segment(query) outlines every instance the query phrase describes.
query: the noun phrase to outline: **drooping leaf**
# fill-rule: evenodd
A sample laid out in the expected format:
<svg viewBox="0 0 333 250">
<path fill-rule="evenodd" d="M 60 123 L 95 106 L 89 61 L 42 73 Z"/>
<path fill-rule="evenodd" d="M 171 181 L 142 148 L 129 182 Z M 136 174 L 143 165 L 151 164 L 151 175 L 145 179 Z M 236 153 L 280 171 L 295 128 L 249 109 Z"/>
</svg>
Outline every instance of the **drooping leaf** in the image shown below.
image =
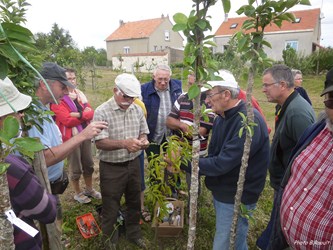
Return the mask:
<svg viewBox="0 0 333 250">
<path fill-rule="evenodd" d="M 175 24 L 172 29 L 173 31 L 177 32 L 185 30 L 187 28 L 186 24 Z"/>
<path fill-rule="evenodd" d="M 230 0 L 222 0 L 222 5 L 225 13 L 229 13 L 231 8 L 231 5 Z"/>
<path fill-rule="evenodd" d="M 9 71 L 8 64 L 6 58 L 1 55 L 0 56 L 0 79 L 4 79 L 8 74 L 8 69 Z"/>
<path fill-rule="evenodd" d="M 42 143 L 40 142 L 38 138 L 24 137 L 19 138 L 15 139 L 15 144 L 16 144 L 20 147 L 32 152 L 36 152 L 44 149 L 44 147 Z"/>
</svg>

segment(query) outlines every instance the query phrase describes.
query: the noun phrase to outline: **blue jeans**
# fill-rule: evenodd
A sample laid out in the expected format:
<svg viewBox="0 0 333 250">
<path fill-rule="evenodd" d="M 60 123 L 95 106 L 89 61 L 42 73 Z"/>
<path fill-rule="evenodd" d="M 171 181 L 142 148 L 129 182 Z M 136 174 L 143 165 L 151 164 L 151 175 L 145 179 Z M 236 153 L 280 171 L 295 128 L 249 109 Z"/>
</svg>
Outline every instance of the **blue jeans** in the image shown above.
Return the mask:
<svg viewBox="0 0 333 250">
<path fill-rule="evenodd" d="M 230 235 L 230 231 L 233 217 L 234 209 L 234 204 L 230 204 L 224 203 L 217 201 L 215 198 L 213 198 L 216 216 L 216 229 L 213 246 L 213 250 L 229 250 Z M 248 250 L 247 242 L 248 224 L 248 220 L 240 216 L 239 215 L 236 235 L 236 239 L 235 250 Z M 250 205 L 246 205 L 247 209 L 254 209 L 256 206 L 256 204 L 252 204 Z"/>
</svg>

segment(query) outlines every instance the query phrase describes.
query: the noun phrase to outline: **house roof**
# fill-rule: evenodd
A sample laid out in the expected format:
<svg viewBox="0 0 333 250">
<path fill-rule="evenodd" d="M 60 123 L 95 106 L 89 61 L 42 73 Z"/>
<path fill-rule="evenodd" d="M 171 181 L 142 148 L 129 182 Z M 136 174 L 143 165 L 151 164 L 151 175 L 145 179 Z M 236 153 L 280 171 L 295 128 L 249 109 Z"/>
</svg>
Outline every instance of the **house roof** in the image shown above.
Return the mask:
<svg viewBox="0 0 333 250">
<path fill-rule="evenodd" d="M 130 22 L 125 23 L 121 22 L 120 26 L 110 35 L 106 38 L 106 41 L 124 40 L 129 39 L 135 39 L 146 38 L 150 36 L 159 26 L 167 17 L 163 17 L 159 18 L 145 20 Z"/>
<path fill-rule="evenodd" d="M 293 22 L 283 21 L 281 28 L 274 24 L 269 25 L 265 29 L 265 33 L 271 33 L 285 31 L 283 32 L 291 31 L 314 30 L 319 20 L 320 16 L 320 8 L 315 9 L 295 11 L 290 12 L 295 15 L 296 19 L 300 18 L 300 22 Z M 239 17 L 235 18 L 228 18 L 228 20 L 223 22 L 220 26 L 215 33 L 215 36 L 226 36 L 232 35 L 240 30 L 242 25 L 244 21 L 248 19 L 248 17 Z M 237 26 L 232 29 L 232 25 Z"/>
</svg>

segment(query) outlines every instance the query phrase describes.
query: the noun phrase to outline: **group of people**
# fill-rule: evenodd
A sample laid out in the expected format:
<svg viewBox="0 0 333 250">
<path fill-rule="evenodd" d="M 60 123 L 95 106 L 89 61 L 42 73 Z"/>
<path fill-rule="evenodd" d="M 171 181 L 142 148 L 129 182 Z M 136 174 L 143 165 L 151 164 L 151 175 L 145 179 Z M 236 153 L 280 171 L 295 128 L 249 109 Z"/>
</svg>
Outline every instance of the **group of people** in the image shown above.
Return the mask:
<svg viewBox="0 0 333 250">
<path fill-rule="evenodd" d="M 181 137 L 186 135 L 193 123 L 193 103 L 182 89 L 182 82 L 172 78 L 171 67 L 159 64 L 154 71 L 152 80 L 142 85 L 134 75 L 125 73 L 116 76 L 112 97 L 94 110 L 90 106 L 86 96 L 76 88 L 75 71 L 63 68 L 53 63 L 45 63 L 41 72 L 53 94 L 49 92 L 45 82 L 39 79 L 36 83 L 36 94 L 40 103 L 35 109 L 49 110 L 49 105 L 55 116 L 41 124 L 42 132 L 34 127 L 28 131 L 28 136 L 39 137 L 45 147 L 44 152 L 50 182 L 59 179 L 63 173 L 64 159 L 68 157 L 71 183 L 75 192 L 74 199 L 81 203 L 88 203 L 93 198 L 102 199 L 102 219 L 101 226 L 106 249 L 116 249 L 118 240 L 117 219 L 121 199 L 124 194 L 127 208 L 125 224 L 127 239 L 143 249 L 147 248 L 140 229 L 140 217 L 144 211 L 144 175 L 143 150 L 149 162 L 150 156 L 158 154 L 170 134 L 174 133 Z M 292 70 L 284 65 L 275 65 L 263 71 L 262 90 L 269 102 L 276 103 L 275 129 L 271 144 L 269 138 L 270 129 L 256 100 L 252 99 L 255 122 L 241 201 L 249 211 L 255 208 L 260 195 L 263 190 L 268 170 L 271 185 L 274 190 L 274 202 L 270 221 L 257 242 L 259 249 L 284 249 L 289 246 L 300 250 L 306 243 L 314 249 L 329 249 L 333 246 L 332 177 L 333 157 L 332 153 L 333 113 L 333 68 L 327 73 L 324 91 L 325 114 L 317 123 L 310 99 L 303 96 L 305 90 L 300 86 L 301 72 Z M 200 145 L 199 174 L 205 177 L 205 184 L 212 193 L 216 220 L 215 235 L 213 245 L 214 250 L 229 249 L 229 240 L 239 173 L 244 149 L 245 133 L 239 136 L 239 132 L 243 125 L 240 113 L 246 114 L 245 93 L 234 78 L 226 77 L 225 71 L 221 71 L 221 80 L 209 81 L 211 89 L 202 89 L 201 103 L 212 109 L 208 121 L 201 118 L 199 127 Z M 44 223 L 51 222 L 56 218 L 61 221 L 61 205 L 58 195 L 47 194 L 26 162 L 18 156 L 10 156 L 6 159 L 11 165 L 7 173 L 14 212 L 30 224 L 36 219 Z M 19 200 L 15 198 L 15 187 L 12 175 L 18 180 L 25 173 L 35 182 L 14 182 L 25 186 L 24 191 L 38 193 L 29 201 L 29 206 L 37 206 L 42 203 L 49 212 L 47 216 L 25 215 Z M 239 217 L 236 235 L 236 249 L 247 249 L 248 219 Z M 91 155 L 91 138 L 96 145 L 100 176 L 100 193 L 93 188 L 92 177 L 94 166 Z M 22 232 L 15 228 L 15 246 L 30 242 L 31 246 L 40 246 L 40 235 L 34 238 L 22 237 Z M 12 102 L 16 111 L 23 110 L 30 104 L 31 98 L 19 93 L 17 102 Z M 7 77 L 1 84 L 1 91 L 7 87 L 10 94 L 18 91 Z M 82 191 L 78 182 L 82 174 L 87 187 Z M 190 182 L 191 164 L 182 168 L 187 172 L 188 186 Z M 0 122 L 13 111 L 7 109 L 6 113 L 1 112 Z M 189 84 L 193 84 L 195 76 L 190 74 L 188 80 Z M 9 104 L 1 100 L 1 110 Z M 314 242 L 325 248 L 316 248 Z M 27 185 L 35 185 L 30 190 Z M 54 103 L 54 98 L 58 101 L 58 105 Z"/>
</svg>

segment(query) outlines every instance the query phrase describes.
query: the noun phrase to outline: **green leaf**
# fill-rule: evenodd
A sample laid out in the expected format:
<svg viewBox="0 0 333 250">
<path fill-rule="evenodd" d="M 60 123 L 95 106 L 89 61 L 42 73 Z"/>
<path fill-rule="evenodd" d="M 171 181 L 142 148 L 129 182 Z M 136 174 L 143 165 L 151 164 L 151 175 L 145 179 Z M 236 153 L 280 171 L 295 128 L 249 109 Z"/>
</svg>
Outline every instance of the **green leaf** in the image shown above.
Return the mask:
<svg viewBox="0 0 333 250">
<path fill-rule="evenodd" d="M 20 147 L 32 152 L 37 152 L 43 150 L 44 148 L 43 144 L 42 144 L 38 138 L 25 137 L 15 138 L 15 144 L 16 144 Z"/>
<path fill-rule="evenodd" d="M 9 163 L 0 162 L 0 175 L 4 174 L 6 172 L 10 165 Z"/>
<path fill-rule="evenodd" d="M 242 37 L 244 38 L 240 38 L 242 39 L 239 41 L 238 47 L 241 51 L 243 49 L 246 44 L 247 44 L 248 40 L 246 36 Z"/>
<path fill-rule="evenodd" d="M 4 79 L 8 74 L 8 70 L 9 70 L 8 64 L 6 58 L 1 55 L 0 56 L 0 79 Z"/>
<path fill-rule="evenodd" d="M 309 0 L 301 0 L 299 4 L 304 5 L 309 5 L 310 7 L 311 4 Z"/>
<path fill-rule="evenodd" d="M 256 11 L 254 7 L 250 5 L 251 6 L 246 6 L 246 8 L 244 10 L 244 14 L 249 17 L 253 17 L 252 16 L 255 12 Z"/>
<path fill-rule="evenodd" d="M 11 116 L 7 116 L 4 121 L 3 124 L 3 132 L 2 136 L 8 140 L 12 139 L 12 138 L 16 137 L 19 131 L 19 123 L 17 119 L 15 117 Z M 15 112 L 17 111 L 12 111 Z"/>
<path fill-rule="evenodd" d="M 241 138 L 243 133 L 244 127 L 241 127 L 239 131 L 239 136 L 238 134 L 239 138 Z"/>
<path fill-rule="evenodd" d="M 202 20 L 199 20 L 196 24 L 201 30 L 205 30 L 207 24 L 206 21 Z"/>
<path fill-rule="evenodd" d="M 238 113 L 241 117 L 243 121 L 246 121 L 246 117 L 244 113 L 240 112 L 238 112 Z"/>
<path fill-rule="evenodd" d="M 187 27 L 187 25 L 185 24 L 175 24 L 172 28 L 173 31 L 177 32 L 185 30 Z"/>
<path fill-rule="evenodd" d="M 270 48 L 272 48 L 271 44 L 267 41 L 266 40 L 262 40 L 261 43 L 261 44 Z"/>
<path fill-rule="evenodd" d="M 215 47 L 218 45 L 213 41 L 207 41 L 203 43 L 206 45 L 210 45 Z"/>
<path fill-rule="evenodd" d="M 7 43 L 6 44 L 2 44 L 0 47 L 0 55 L 2 55 L 11 61 L 12 64 L 17 64 L 20 58 L 19 57 L 16 53 L 12 46 Z"/>
<path fill-rule="evenodd" d="M 229 13 L 231 8 L 231 5 L 230 0 L 222 0 L 222 5 L 225 13 Z"/>
<path fill-rule="evenodd" d="M 200 89 L 197 84 L 192 84 L 194 85 L 191 85 L 188 91 L 188 95 L 190 100 L 195 98 L 196 97 L 200 94 Z"/>
<path fill-rule="evenodd" d="M 177 13 L 173 16 L 173 20 L 174 20 L 176 24 L 184 24 L 186 25 L 188 20 L 187 16 L 185 14 L 181 13 Z"/>
</svg>

